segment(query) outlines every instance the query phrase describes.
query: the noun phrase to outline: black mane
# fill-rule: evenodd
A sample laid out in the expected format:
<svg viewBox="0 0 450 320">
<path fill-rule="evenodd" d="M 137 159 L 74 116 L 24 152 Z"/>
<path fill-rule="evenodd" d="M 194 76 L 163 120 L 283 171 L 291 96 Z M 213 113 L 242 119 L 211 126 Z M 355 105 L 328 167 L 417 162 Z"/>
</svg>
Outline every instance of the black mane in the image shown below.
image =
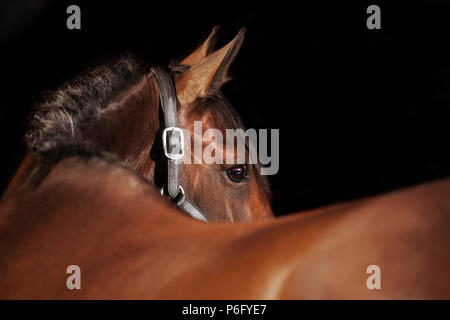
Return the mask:
<svg viewBox="0 0 450 320">
<path fill-rule="evenodd" d="M 56 90 L 44 93 L 40 103 L 35 106 L 35 110 L 29 122 L 30 129 L 26 135 L 26 141 L 30 150 L 41 153 L 67 145 L 84 144 L 81 130 L 82 124 L 93 119 L 122 91 L 138 82 L 146 71 L 146 67 L 130 55 L 126 55 L 112 63 L 93 68 L 72 80 Z"/>
</svg>

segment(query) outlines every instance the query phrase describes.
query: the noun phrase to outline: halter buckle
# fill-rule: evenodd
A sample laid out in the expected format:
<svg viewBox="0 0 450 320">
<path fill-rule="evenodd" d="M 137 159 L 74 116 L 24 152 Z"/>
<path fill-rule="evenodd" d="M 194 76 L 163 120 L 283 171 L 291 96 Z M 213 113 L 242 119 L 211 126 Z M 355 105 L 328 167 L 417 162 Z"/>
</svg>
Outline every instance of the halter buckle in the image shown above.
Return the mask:
<svg viewBox="0 0 450 320">
<path fill-rule="evenodd" d="M 169 127 L 165 128 L 162 134 L 162 138 L 164 154 L 168 159 L 175 160 L 181 159 L 184 155 L 184 134 L 181 128 L 175 127 Z"/>
</svg>

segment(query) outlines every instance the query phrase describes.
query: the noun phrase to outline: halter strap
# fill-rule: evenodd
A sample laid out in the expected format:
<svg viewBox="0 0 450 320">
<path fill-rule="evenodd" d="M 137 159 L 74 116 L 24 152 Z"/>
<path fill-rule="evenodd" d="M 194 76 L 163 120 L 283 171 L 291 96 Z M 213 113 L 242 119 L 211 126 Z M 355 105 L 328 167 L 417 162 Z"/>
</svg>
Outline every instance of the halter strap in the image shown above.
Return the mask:
<svg viewBox="0 0 450 320">
<path fill-rule="evenodd" d="M 206 215 L 186 197 L 184 191 L 179 182 L 180 160 L 184 154 L 184 134 L 181 128 L 177 127 L 177 102 L 176 93 L 172 77 L 168 72 L 158 67 L 155 67 L 150 70 L 154 74 L 158 84 L 159 96 L 161 108 L 164 116 L 164 129 L 162 135 L 162 139 L 164 154 L 167 159 L 167 186 L 161 190 L 161 195 L 166 191 L 169 198 L 181 209 L 192 217 L 199 220 L 207 221 Z"/>
</svg>

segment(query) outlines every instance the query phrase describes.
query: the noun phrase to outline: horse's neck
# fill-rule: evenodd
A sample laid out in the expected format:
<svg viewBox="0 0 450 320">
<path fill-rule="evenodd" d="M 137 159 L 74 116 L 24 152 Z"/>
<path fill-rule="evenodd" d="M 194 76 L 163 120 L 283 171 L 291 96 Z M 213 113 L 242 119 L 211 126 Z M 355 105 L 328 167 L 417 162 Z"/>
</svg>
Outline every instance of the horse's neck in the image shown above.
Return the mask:
<svg viewBox="0 0 450 320">
<path fill-rule="evenodd" d="M 99 116 L 97 120 L 86 127 L 88 138 L 93 140 L 99 145 L 105 149 L 113 152 L 139 172 L 142 176 L 146 176 L 150 173 L 149 160 L 150 149 L 152 145 L 159 127 L 158 108 L 158 92 L 154 79 L 150 74 L 146 74 L 138 83 L 118 95 Z"/>
</svg>

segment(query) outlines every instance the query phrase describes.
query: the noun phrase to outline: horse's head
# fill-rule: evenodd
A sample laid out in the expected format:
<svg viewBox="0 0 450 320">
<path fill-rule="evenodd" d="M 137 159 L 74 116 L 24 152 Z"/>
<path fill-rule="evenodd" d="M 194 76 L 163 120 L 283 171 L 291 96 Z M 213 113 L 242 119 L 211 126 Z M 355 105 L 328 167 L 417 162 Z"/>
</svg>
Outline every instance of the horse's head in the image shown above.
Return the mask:
<svg viewBox="0 0 450 320">
<path fill-rule="evenodd" d="M 217 51 L 211 53 L 216 31 L 216 27 L 200 47 L 174 67 L 174 80 L 178 102 L 178 125 L 189 133 L 185 142 L 185 154 L 181 165 L 180 182 L 188 198 L 207 214 L 209 220 L 218 221 L 249 221 L 273 216 L 269 203 L 269 190 L 266 177 L 259 175 L 259 164 L 249 164 L 248 146 L 244 149 L 226 147 L 226 129 L 243 129 L 241 119 L 220 92 L 220 88 L 228 79 L 227 75 L 229 67 L 240 49 L 244 36 L 244 30 L 240 31 L 232 41 Z M 166 181 L 166 168 L 159 170 L 165 163 L 159 135 L 157 135 L 152 150 L 150 160 L 155 162 L 148 176 L 156 185 L 163 187 Z M 213 148 L 218 154 L 213 155 L 223 159 L 217 163 L 206 163 L 202 157 L 205 153 L 210 153 Z M 213 136 L 207 134 L 212 129 L 219 130 L 224 138 L 220 141 L 215 141 Z M 227 156 L 233 160 L 244 159 L 243 163 L 226 163 Z"/>
<path fill-rule="evenodd" d="M 189 199 L 208 215 L 209 221 L 250 221 L 273 216 L 269 203 L 269 190 L 266 177 L 259 174 L 259 164 L 249 163 L 248 148 L 226 148 L 225 138 L 222 146 L 203 135 L 209 129 L 219 129 L 226 138 L 226 129 L 243 128 L 240 118 L 220 92 L 220 88 L 227 79 L 227 72 L 243 41 L 244 31 L 239 32 L 232 41 L 222 48 L 211 53 L 216 28 L 206 41 L 176 67 L 173 75 L 178 103 L 178 126 L 190 132 L 190 138 L 185 140 L 185 156 L 180 167 L 180 183 Z M 71 82 L 60 90 L 50 93 L 45 101 L 40 105 L 32 123 L 34 129 L 27 135 L 31 149 L 40 154 L 67 144 L 76 145 L 88 142 L 115 153 L 149 182 L 159 187 L 164 186 L 163 154 L 161 143 L 161 107 L 159 103 L 159 88 L 154 74 L 141 67 L 131 59 L 123 59 L 107 67 L 100 67 Z M 202 155 L 212 143 L 223 153 L 224 160 L 232 152 L 236 158 L 246 158 L 245 163 L 209 164 L 195 158 L 195 147 L 200 145 Z M 194 131 L 194 121 L 202 121 L 201 135 Z"/>
<path fill-rule="evenodd" d="M 180 66 L 189 66 L 188 70 L 174 75 L 176 89 L 179 105 L 178 114 L 180 126 L 189 131 L 191 140 L 186 147 L 192 149 L 184 157 L 190 157 L 190 164 L 183 164 L 182 169 L 181 182 L 189 197 L 214 220 L 237 221 L 248 221 L 272 216 L 268 199 L 269 195 L 269 189 L 266 177 L 259 174 L 259 164 L 249 164 L 249 148 L 240 149 L 235 146 L 226 145 L 226 129 L 243 129 L 242 120 L 219 91 L 228 78 L 228 70 L 239 50 L 243 41 L 245 31 L 241 30 L 235 38 L 222 48 L 214 52 L 210 53 L 215 38 L 215 28 L 205 42 L 195 51 L 181 62 Z M 208 164 L 196 154 L 194 148 L 196 144 L 202 146 L 202 156 L 206 153 L 222 159 L 221 163 Z M 223 138 L 221 141 L 209 133 L 212 129 L 220 130 Z M 194 130 L 194 122 L 201 123 L 201 130 Z M 227 159 L 233 158 L 233 163 L 227 163 Z M 239 163 L 236 159 L 246 159 Z"/>
</svg>

